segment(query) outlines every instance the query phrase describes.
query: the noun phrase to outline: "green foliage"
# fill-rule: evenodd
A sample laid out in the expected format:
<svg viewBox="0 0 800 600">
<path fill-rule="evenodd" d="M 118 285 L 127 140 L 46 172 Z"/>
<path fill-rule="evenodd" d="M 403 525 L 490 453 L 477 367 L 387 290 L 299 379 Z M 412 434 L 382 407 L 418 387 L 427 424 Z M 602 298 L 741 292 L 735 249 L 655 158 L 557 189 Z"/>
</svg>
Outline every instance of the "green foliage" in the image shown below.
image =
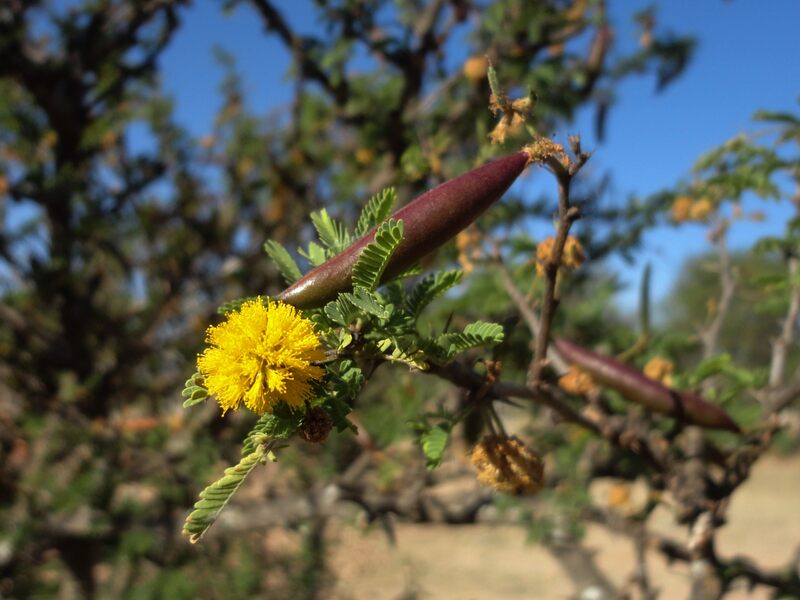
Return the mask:
<svg viewBox="0 0 800 600">
<path fill-rule="evenodd" d="M 481 346 L 491 346 L 501 343 L 504 338 L 504 333 L 501 325 L 493 323 L 477 322 L 467 325 L 461 333 L 444 333 L 437 337 L 434 343 L 444 359 L 449 359 L 459 353 L 469 349 Z"/>
<path fill-rule="evenodd" d="M 435 299 L 460 282 L 463 276 L 463 272 L 459 270 L 452 270 L 434 273 L 427 276 L 409 293 L 404 306 L 405 310 L 413 317 L 418 317 L 425 308 Z"/>
<path fill-rule="evenodd" d="M 316 230 L 320 240 L 327 250 L 326 253 L 328 257 L 338 254 L 346 248 L 352 241 L 351 237 L 343 225 L 330 217 L 325 209 L 323 209 L 317 212 L 311 213 L 311 220 Z"/>
<path fill-rule="evenodd" d="M 375 317 L 380 320 L 386 320 L 390 318 L 393 312 L 393 306 L 382 302 L 383 299 L 375 293 L 364 287 L 359 286 L 354 289 L 353 293 L 341 293 L 337 301 L 348 302 L 359 312 Z"/>
<path fill-rule="evenodd" d="M 203 384 L 203 377 L 199 372 L 195 372 L 184 384 L 184 389 L 181 395 L 186 399 L 183 403 L 183 407 L 186 408 L 202 402 L 206 400 L 208 396 L 208 391 Z"/>
<path fill-rule="evenodd" d="M 426 431 L 421 434 L 420 438 L 422 449 L 426 459 L 426 465 L 429 470 L 435 469 L 440 466 L 450 437 L 450 429 L 443 425 L 438 425 Z"/>
<path fill-rule="evenodd" d="M 265 439 L 277 440 L 286 439 L 296 432 L 302 421 L 303 411 L 294 411 L 284 404 L 280 404 L 273 412 L 262 415 L 244 440 L 241 452 L 243 456 L 247 456 L 254 452 L 259 444 Z"/>
<path fill-rule="evenodd" d="M 264 243 L 264 249 L 278 269 L 287 284 L 291 284 L 298 280 L 302 275 L 298 266 L 285 248 L 279 243 L 273 240 L 270 240 Z"/>
<path fill-rule="evenodd" d="M 222 510 L 228 503 L 247 477 L 259 463 L 270 455 L 269 446 L 261 441 L 256 447 L 254 451 L 247 455 L 236 465 L 225 470 L 223 477 L 211 484 L 200 493 L 199 500 L 195 503 L 194 508 L 184 523 L 183 534 L 187 536 L 192 543 L 197 543 L 216 520 Z"/>
<path fill-rule="evenodd" d="M 389 260 L 403 238 L 403 222 L 390 219 L 379 226 L 375 234 L 374 241 L 367 245 L 360 254 L 357 262 L 353 268 L 352 274 L 353 288 L 361 287 L 369 291 L 374 290 L 378 285 Z"/>
<path fill-rule="evenodd" d="M 389 217 L 391 210 L 397 199 L 397 194 L 395 188 L 387 188 L 371 197 L 360 213 L 355 229 L 355 236 L 359 238 L 366 234 L 369 230 L 381 224 Z"/>
</svg>

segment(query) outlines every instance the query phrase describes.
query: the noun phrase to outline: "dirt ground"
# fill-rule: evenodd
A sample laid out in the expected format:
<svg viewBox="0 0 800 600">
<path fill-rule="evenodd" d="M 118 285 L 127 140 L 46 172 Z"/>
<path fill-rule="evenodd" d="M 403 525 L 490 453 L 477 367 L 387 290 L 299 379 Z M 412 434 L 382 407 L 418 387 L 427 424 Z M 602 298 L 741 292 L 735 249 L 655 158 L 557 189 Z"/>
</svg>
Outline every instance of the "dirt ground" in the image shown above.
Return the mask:
<svg viewBox="0 0 800 600">
<path fill-rule="evenodd" d="M 397 545 L 392 547 L 380 529 L 361 530 L 350 525 L 337 528 L 331 540 L 334 553 L 331 565 L 337 577 L 333 598 L 359 600 L 414 598 L 419 599 L 476 600 L 567 599 L 572 591 L 570 583 L 555 560 L 540 547 L 526 543 L 524 529 L 508 525 L 482 525 L 460 526 L 396 524 Z M 776 568 L 786 564 L 800 542 L 800 458 L 785 459 L 768 457 L 757 465 L 751 478 L 734 497 L 730 510 L 729 524 L 718 533 L 718 550 L 721 557 L 745 553 L 763 566 Z M 632 547 L 626 540 L 593 526 L 588 529 L 587 545 L 596 550 L 599 564 L 615 583 L 620 584 L 629 576 L 634 563 Z M 660 555 L 651 552 L 648 560 L 651 582 L 661 590 L 661 599 L 686 598 L 688 589 L 688 567 L 684 564 L 668 565 Z M 679 539 L 686 539 L 685 531 L 674 526 L 670 514 L 665 510 L 653 516 L 654 529 Z M 767 590 L 759 587 L 751 594 L 743 587 L 725 598 L 768 598 Z"/>
</svg>

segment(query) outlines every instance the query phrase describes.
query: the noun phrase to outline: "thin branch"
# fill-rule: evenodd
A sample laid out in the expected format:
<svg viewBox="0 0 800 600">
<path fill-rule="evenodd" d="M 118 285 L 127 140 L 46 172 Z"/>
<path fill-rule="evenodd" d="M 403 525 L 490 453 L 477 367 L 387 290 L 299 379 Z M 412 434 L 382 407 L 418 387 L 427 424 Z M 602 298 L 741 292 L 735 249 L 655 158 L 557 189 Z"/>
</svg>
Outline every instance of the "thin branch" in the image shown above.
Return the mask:
<svg viewBox="0 0 800 600">
<path fill-rule="evenodd" d="M 778 387 L 783 383 L 788 352 L 794 340 L 798 316 L 800 312 L 800 287 L 795 283 L 798 273 L 799 261 L 797 257 L 790 257 L 788 267 L 790 282 L 790 302 L 788 311 L 783 323 L 779 337 L 773 341 L 772 354 L 770 368 L 769 387 L 773 389 Z"/>
<path fill-rule="evenodd" d="M 700 335 L 703 346 L 703 357 L 708 358 L 717 353 L 721 329 L 727 316 L 734 296 L 735 286 L 735 280 L 733 268 L 727 246 L 727 230 L 728 224 L 726 220 L 722 219 L 715 226 L 710 235 L 716 246 L 719 260 L 721 292 L 715 315 L 709 325 Z"/>
<path fill-rule="evenodd" d="M 346 78 L 341 78 L 339 82 L 335 84 L 328 75 L 312 57 L 309 52 L 310 41 L 294 33 L 279 11 L 275 8 L 269 0 L 248 0 L 261 15 L 267 30 L 275 31 L 280 38 L 291 52 L 295 59 L 302 74 L 319 83 L 335 100 L 338 105 L 344 105 L 349 98 L 349 88 Z"/>
<path fill-rule="evenodd" d="M 499 270 L 504 288 L 514 303 L 534 339 L 538 337 L 541 327 L 538 317 L 521 291 L 517 286 L 509 270 L 504 263 L 498 252 L 494 260 L 496 268 Z M 552 347 L 548 351 L 548 360 L 561 372 L 566 372 L 568 369 L 568 365 Z"/>
<path fill-rule="evenodd" d="M 546 164 L 556 176 L 559 192 L 559 216 L 558 227 L 552 254 L 549 260 L 544 266 L 547 281 L 541 315 L 539 332 L 536 339 L 534 358 L 530 365 L 528 375 L 528 385 L 534 387 L 541 379 L 541 375 L 545 365 L 552 321 L 560 299 L 557 293 L 557 277 L 569 231 L 572 225 L 580 216 L 579 209 L 570 205 L 570 187 L 572 180 L 588 159 L 589 155 L 581 151 L 579 138 L 575 136 L 570 138 L 570 143 L 576 159 L 566 168 L 556 157 L 551 157 Z"/>
</svg>

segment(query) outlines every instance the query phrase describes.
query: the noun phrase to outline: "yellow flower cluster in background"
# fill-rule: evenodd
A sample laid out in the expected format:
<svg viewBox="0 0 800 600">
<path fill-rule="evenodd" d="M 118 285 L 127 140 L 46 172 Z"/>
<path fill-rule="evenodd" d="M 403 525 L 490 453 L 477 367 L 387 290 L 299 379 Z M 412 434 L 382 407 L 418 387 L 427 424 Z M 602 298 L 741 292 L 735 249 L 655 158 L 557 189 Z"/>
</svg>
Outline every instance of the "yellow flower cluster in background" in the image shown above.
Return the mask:
<svg viewBox="0 0 800 600">
<path fill-rule="evenodd" d="M 474 448 L 471 457 L 471 462 L 478 471 L 477 479 L 481 484 L 507 494 L 534 494 L 542 488 L 544 483 L 544 467 L 540 458 L 515 437 L 509 437 L 502 435 L 485 436 Z"/>
<path fill-rule="evenodd" d="M 469 80 L 474 83 L 479 83 L 486 77 L 488 70 L 488 59 L 484 56 L 472 56 L 465 61 L 462 68 L 463 75 Z"/>
<path fill-rule="evenodd" d="M 479 260 L 484 256 L 480 245 L 482 236 L 479 230 L 473 225 L 459 232 L 456 237 L 456 246 L 458 250 L 458 260 L 465 274 L 469 274 L 474 270 L 475 264 L 473 261 Z"/>
<path fill-rule="evenodd" d="M 210 345 L 198 358 L 198 369 L 210 394 L 214 395 L 223 411 L 238 409 L 242 404 L 259 415 L 272 411 L 280 401 L 292 406 L 301 406 L 311 393 L 311 381 L 322 378 L 325 370 L 311 363 L 324 359 L 325 355 L 311 322 L 305 318 L 292 306 L 260 297 L 244 303 L 239 310 L 228 314 L 226 321 L 208 328 L 205 340 Z"/>
<path fill-rule="evenodd" d="M 569 369 L 566 374 L 559 378 L 559 386 L 566 392 L 575 395 L 584 395 L 595 391 L 598 389 L 596 384 L 589 374 L 573 365 Z"/>
<path fill-rule="evenodd" d="M 646 376 L 662 383 L 668 386 L 672 386 L 672 375 L 674 371 L 674 364 L 669 360 L 659 356 L 655 356 L 648 361 L 644 367 L 643 371 Z"/>
<path fill-rule="evenodd" d="M 576 237 L 568 236 L 563 251 L 560 264 L 561 267 L 572 269 L 578 268 L 584 262 L 585 258 L 582 246 Z M 544 277 L 545 273 L 546 265 L 553 261 L 553 252 L 555 244 L 555 238 L 551 236 L 542 241 L 537 247 L 536 258 L 536 272 L 539 277 Z"/>
<path fill-rule="evenodd" d="M 695 200 L 687 196 L 678 196 L 673 202 L 671 209 L 671 215 L 674 222 L 679 223 L 690 221 L 705 221 L 712 213 L 714 209 L 713 203 L 707 198 L 702 198 Z"/>
</svg>

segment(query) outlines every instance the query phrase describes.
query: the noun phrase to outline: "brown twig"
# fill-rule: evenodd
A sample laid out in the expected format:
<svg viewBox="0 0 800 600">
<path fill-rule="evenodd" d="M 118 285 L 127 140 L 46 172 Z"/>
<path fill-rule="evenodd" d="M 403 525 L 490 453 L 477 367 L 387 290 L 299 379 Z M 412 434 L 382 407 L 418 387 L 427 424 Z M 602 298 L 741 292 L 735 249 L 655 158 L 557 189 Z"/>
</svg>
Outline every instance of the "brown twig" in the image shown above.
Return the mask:
<svg viewBox="0 0 800 600">
<path fill-rule="evenodd" d="M 552 323 L 559 301 L 557 290 L 557 277 L 570 227 L 580 216 L 579 209 L 570 205 L 570 186 L 573 178 L 588 160 L 589 155 L 581 150 L 579 137 L 573 135 L 569 141 L 576 159 L 565 166 L 557 157 L 552 157 L 545 162 L 556 178 L 559 191 L 559 209 L 558 228 L 551 257 L 544 266 L 545 274 L 547 280 L 540 320 L 540 327 L 536 340 L 534 357 L 528 370 L 528 386 L 533 387 L 539 383 L 545 364 Z"/>
<path fill-rule="evenodd" d="M 511 273 L 504 263 L 498 251 L 493 258 L 496 267 L 500 273 L 503 285 L 506 291 L 522 317 L 534 340 L 537 338 L 541 329 L 541 325 L 538 317 L 528 301 L 514 281 Z M 561 372 L 566 372 L 568 368 L 567 363 L 562 359 L 560 355 L 551 348 L 548 352 L 548 360 Z"/>
<path fill-rule="evenodd" d="M 735 277 L 727 246 L 727 232 L 728 224 L 726 220 L 722 218 L 711 231 L 710 236 L 717 249 L 719 261 L 721 293 L 714 317 L 709 325 L 701 332 L 700 336 L 703 346 L 703 358 L 709 358 L 717 352 L 722 325 L 727 317 L 734 296 L 735 286 Z"/>
</svg>

